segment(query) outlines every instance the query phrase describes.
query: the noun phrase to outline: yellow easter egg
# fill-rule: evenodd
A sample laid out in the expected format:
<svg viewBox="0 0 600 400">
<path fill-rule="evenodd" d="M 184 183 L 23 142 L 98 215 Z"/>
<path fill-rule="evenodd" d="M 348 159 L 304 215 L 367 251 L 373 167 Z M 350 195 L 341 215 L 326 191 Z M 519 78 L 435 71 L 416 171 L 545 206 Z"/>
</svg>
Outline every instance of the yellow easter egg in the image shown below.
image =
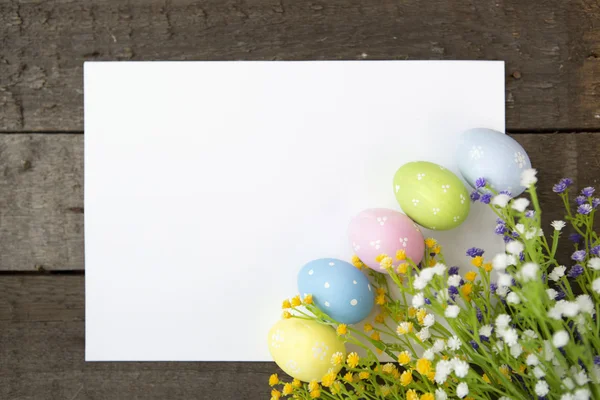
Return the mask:
<svg viewBox="0 0 600 400">
<path fill-rule="evenodd" d="M 345 346 L 332 327 L 321 324 L 314 321 L 291 318 L 281 320 L 272 327 L 268 336 L 268 342 L 269 350 L 273 359 L 282 370 L 294 378 L 307 382 L 314 380 L 321 381 L 323 377 L 332 367 L 337 373 L 342 367 L 331 364 L 331 358 L 334 353 L 339 352 L 346 356 Z"/>
</svg>

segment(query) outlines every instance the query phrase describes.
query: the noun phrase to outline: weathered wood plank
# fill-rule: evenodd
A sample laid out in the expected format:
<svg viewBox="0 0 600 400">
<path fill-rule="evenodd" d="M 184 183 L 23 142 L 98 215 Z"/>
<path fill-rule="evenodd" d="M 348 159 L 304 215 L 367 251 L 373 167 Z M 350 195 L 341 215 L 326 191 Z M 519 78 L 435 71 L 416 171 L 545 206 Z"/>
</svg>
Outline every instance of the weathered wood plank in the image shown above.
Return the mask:
<svg viewBox="0 0 600 400">
<path fill-rule="evenodd" d="M 49 270 L 75 270 L 84 268 L 83 220 L 83 135 L 57 135 L 5 134 L 0 136 L 0 165 L 4 167 L 0 182 L 0 270 L 22 270 L 29 271 L 41 268 Z M 540 170 L 541 199 L 548 221 L 562 217 L 560 199 L 550 190 L 552 184 L 565 175 L 574 178 L 576 184 L 597 186 L 600 179 L 599 134 L 582 133 L 578 134 L 523 134 L 513 135 L 527 150 L 535 167 Z"/>
<path fill-rule="evenodd" d="M 0 135 L 0 164 L 2 171 L 0 178 L 0 270 L 71 269 L 82 269 L 84 262 L 83 224 L 83 135 L 6 135 Z"/>
<path fill-rule="evenodd" d="M 507 129 L 579 129 L 600 127 L 600 57 L 600 5 L 594 0 L 541 0 L 537 1 L 515 0 L 446 1 L 390 0 L 367 2 L 360 0 L 300 1 L 278 0 L 259 0 L 248 2 L 236 0 L 178 1 L 138 0 L 125 3 L 106 1 L 85 2 L 32 0 L 27 2 L 0 1 L 0 131 L 47 131 L 82 130 L 82 62 L 86 60 L 288 60 L 324 59 L 490 59 L 507 61 Z"/>
<path fill-rule="evenodd" d="M 117 400 L 148 399 L 269 399 L 268 375 L 278 369 L 271 363 L 84 363 L 85 328 L 84 323 L 84 276 L 3 276 L 0 280 L 0 398 L 29 400 L 66 399 L 77 400 L 90 399 L 113 399 Z"/>
</svg>

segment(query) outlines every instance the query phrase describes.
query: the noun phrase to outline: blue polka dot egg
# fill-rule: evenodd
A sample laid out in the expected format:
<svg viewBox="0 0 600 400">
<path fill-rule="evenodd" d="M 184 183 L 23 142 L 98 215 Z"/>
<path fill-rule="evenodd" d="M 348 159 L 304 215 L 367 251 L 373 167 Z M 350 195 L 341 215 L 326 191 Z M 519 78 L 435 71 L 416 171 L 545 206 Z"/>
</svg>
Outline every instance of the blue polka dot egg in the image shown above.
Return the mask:
<svg viewBox="0 0 600 400">
<path fill-rule="evenodd" d="M 525 170 L 531 168 L 531 163 L 527 154 L 521 145 L 509 136 L 494 130 L 482 128 L 476 128 L 464 132 L 460 137 L 456 152 L 456 158 L 459 169 L 465 180 L 474 188 L 476 187 L 476 180 L 481 177 L 485 178 L 492 187 L 499 192 L 508 191 L 514 196 L 520 195 L 526 188 L 520 185 L 521 173 Z"/>
<path fill-rule="evenodd" d="M 330 258 L 313 260 L 302 268 L 298 277 L 298 288 L 301 295 L 312 294 L 316 306 L 332 318 L 342 323 L 349 324 L 358 323 L 367 317 L 373 308 L 374 302 L 373 290 L 366 276 L 359 270 L 349 263 L 341 260 Z"/>
</svg>

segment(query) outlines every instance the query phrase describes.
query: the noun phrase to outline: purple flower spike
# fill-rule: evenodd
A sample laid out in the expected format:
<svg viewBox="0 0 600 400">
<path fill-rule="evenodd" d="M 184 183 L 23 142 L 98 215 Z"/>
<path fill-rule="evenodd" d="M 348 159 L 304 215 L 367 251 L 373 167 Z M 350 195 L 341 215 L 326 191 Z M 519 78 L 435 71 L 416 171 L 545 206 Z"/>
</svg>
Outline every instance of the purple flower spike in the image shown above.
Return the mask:
<svg viewBox="0 0 600 400">
<path fill-rule="evenodd" d="M 497 284 L 495 283 L 491 283 L 490 286 L 490 291 L 491 293 L 495 293 L 498 288 Z"/>
<path fill-rule="evenodd" d="M 476 179 L 475 184 L 476 188 L 478 189 L 482 188 L 486 186 L 486 182 L 485 178 L 481 177 Z"/>
<path fill-rule="evenodd" d="M 474 247 L 467 250 L 466 255 L 467 255 L 473 258 L 474 257 L 481 256 L 484 254 L 484 250 Z"/>
<path fill-rule="evenodd" d="M 472 340 L 469 342 L 474 350 L 478 350 L 479 349 L 479 345 L 478 344 L 475 340 Z"/>
<path fill-rule="evenodd" d="M 571 257 L 572 260 L 580 262 L 584 260 L 586 256 L 586 251 L 584 250 L 578 250 L 573 253 Z"/>
<path fill-rule="evenodd" d="M 485 193 L 487 194 L 483 194 L 480 198 L 480 202 L 485 204 L 489 204 L 491 200 L 492 196 L 490 193 Z"/>
<path fill-rule="evenodd" d="M 571 186 L 573 182 L 572 179 L 568 178 L 562 178 L 560 181 L 560 183 L 562 183 L 566 185 L 567 187 Z"/>
<path fill-rule="evenodd" d="M 480 196 L 480 195 L 476 190 L 474 191 L 470 194 L 471 201 L 472 200 L 474 202 L 478 200 L 479 200 Z"/>
<path fill-rule="evenodd" d="M 509 236 L 504 236 L 503 239 L 505 243 L 508 243 L 514 241 L 514 239 Z"/>
<path fill-rule="evenodd" d="M 594 198 L 592 201 L 592 206 L 594 209 L 598 208 L 598 207 L 600 204 L 600 198 Z"/>
<path fill-rule="evenodd" d="M 448 273 L 449 276 L 456 275 L 457 275 L 459 271 L 459 267 L 458 266 L 454 266 L 449 268 Z"/>
<path fill-rule="evenodd" d="M 592 247 L 590 251 L 593 254 L 597 256 L 600 256 L 600 245 L 595 245 L 597 246 Z"/>
<path fill-rule="evenodd" d="M 587 187 L 583 189 L 582 189 L 581 193 L 586 197 L 591 197 L 595 191 L 595 188 L 591 187 Z"/>
<path fill-rule="evenodd" d="M 577 233 L 573 233 L 569 235 L 569 240 L 577 244 L 578 243 L 580 243 L 583 239 L 583 237 Z"/>
<path fill-rule="evenodd" d="M 506 226 L 503 224 L 497 224 L 495 228 L 495 233 L 499 235 L 503 235 L 507 230 Z"/>
<path fill-rule="evenodd" d="M 587 202 L 587 198 L 583 196 L 577 196 L 575 200 L 575 202 L 578 204 L 576 205 L 581 205 Z"/>
<path fill-rule="evenodd" d="M 581 204 L 577 209 L 577 213 L 584 215 L 587 215 L 591 213 L 593 209 L 592 205 L 588 204 Z"/>
<path fill-rule="evenodd" d="M 558 182 L 560 183 L 554 185 L 553 188 L 553 192 L 558 193 L 562 193 L 567 189 L 567 185 L 562 182 Z"/>
<path fill-rule="evenodd" d="M 504 191 L 500 191 L 499 194 L 503 194 L 507 195 L 512 198 L 512 194 L 511 192 L 507 190 L 502 190 Z"/>
<path fill-rule="evenodd" d="M 594 355 L 594 365 L 599 366 L 600 366 L 600 355 L 596 355 L 595 357 Z"/>
<path fill-rule="evenodd" d="M 576 278 L 582 274 L 583 272 L 583 268 L 581 265 L 577 264 L 572 267 L 571 268 L 568 273 L 567 276 L 571 278 Z"/>
<path fill-rule="evenodd" d="M 431 300 L 429 298 L 425 298 L 425 304 L 430 305 L 431 305 Z"/>
<path fill-rule="evenodd" d="M 529 218 L 533 218 L 535 215 L 535 211 L 533 210 L 527 210 L 525 213 L 525 217 Z"/>
</svg>

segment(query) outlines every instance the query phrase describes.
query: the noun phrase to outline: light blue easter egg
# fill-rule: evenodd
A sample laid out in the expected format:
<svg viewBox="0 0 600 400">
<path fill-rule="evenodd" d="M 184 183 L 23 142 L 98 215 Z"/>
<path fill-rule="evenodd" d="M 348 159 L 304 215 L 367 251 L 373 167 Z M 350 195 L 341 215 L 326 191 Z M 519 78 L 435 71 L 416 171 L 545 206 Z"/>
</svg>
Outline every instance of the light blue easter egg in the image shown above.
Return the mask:
<svg viewBox="0 0 600 400">
<path fill-rule="evenodd" d="M 531 168 L 531 163 L 527 154 L 521 145 L 509 136 L 495 130 L 483 128 L 476 128 L 464 132 L 460 137 L 456 152 L 456 159 L 460 172 L 466 181 L 475 189 L 475 180 L 481 177 L 485 178 L 490 185 L 497 191 L 508 191 L 514 196 L 521 194 L 526 188 L 520 185 L 521 173 L 525 170 Z"/>
<path fill-rule="evenodd" d="M 298 288 L 301 295 L 312 294 L 315 305 L 321 310 L 337 321 L 346 324 L 353 324 L 359 322 L 367 317 L 373 308 L 374 302 L 373 290 L 366 276 L 359 270 L 349 263 L 341 260 L 330 258 L 313 260 L 302 268 L 298 277 Z"/>
</svg>

